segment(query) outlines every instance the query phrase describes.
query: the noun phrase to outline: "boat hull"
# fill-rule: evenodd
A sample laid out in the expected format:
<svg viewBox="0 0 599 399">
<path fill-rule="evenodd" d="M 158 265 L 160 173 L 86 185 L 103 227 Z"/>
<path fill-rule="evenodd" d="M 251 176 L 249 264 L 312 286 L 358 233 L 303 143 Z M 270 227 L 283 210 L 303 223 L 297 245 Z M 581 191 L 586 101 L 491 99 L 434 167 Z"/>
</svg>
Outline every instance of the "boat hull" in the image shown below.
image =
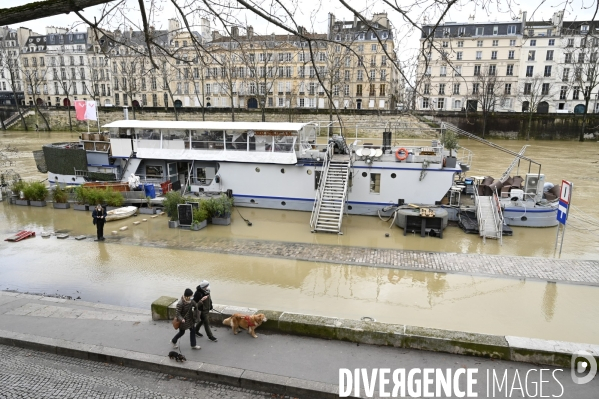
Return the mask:
<svg viewBox="0 0 599 399">
<path fill-rule="evenodd" d="M 519 207 L 507 207 L 503 209 L 504 221 L 508 226 L 525 227 L 553 227 L 558 225 L 557 217 L 557 207 L 535 207 L 531 208 Z"/>
</svg>

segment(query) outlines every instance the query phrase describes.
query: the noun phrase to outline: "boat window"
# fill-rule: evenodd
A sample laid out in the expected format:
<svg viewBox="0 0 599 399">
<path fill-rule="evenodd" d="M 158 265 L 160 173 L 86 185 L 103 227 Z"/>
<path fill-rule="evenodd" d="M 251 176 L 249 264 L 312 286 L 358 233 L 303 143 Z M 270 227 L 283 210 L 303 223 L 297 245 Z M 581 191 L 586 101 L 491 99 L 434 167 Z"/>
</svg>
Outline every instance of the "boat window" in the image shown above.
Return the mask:
<svg viewBox="0 0 599 399">
<path fill-rule="evenodd" d="M 165 130 L 163 134 L 163 140 L 185 140 L 188 136 L 186 132 L 187 131 L 177 130 Z"/>
<path fill-rule="evenodd" d="M 381 174 L 379 173 L 371 173 L 370 176 L 370 193 L 375 193 L 379 194 L 380 192 L 380 178 Z"/>
<path fill-rule="evenodd" d="M 146 165 L 146 178 L 157 178 L 161 179 L 163 176 L 163 167 L 159 165 Z"/>
<path fill-rule="evenodd" d="M 227 150 L 238 150 L 247 151 L 247 132 L 231 132 L 225 134 L 225 141 Z"/>
<path fill-rule="evenodd" d="M 197 149 L 210 149 L 221 150 L 224 148 L 223 139 L 223 131 L 199 131 L 192 134 L 192 148 Z"/>
<path fill-rule="evenodd" d="M 160 140 L 160 133 L 157 131 L 152 130 L 154 129 L 140 129 L 137 131 L 139 139 L 159 140 Z"/>
</svg>

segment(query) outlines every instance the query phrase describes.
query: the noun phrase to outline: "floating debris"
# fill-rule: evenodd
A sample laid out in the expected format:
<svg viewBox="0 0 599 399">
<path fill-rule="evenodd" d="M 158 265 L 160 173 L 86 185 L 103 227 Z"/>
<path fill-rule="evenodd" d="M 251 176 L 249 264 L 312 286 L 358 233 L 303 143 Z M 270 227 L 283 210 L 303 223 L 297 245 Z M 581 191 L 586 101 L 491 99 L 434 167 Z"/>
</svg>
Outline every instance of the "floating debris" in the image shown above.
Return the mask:
<svg viewBox="0 0 599 399">
<path fill-rule="evenodd" d="M 112 231 L 111 233 L 112 235 L 116 235 L 119 233 L 116 231 Z"/>
<path fill-rule="evenodd" d="M 52 233 L 48 232 L 42 232 L 41 235 L 42 238 L 47 238 L 52 236 Z"/>
<path fill-rule="evenodd" d="M 36 232 L 23 230 L 16 233 L 16 234 L 5 239 L 5 241 L 16 242 L 20 241 L 27 238 L 36 236 L 35 235 L 35 233 Z"/>
<path fill-rule="evenodd" d="M 59 239 L 65 239 L 69 237 L 69 234 L 58 234 L 55 236 Z"/>
<path fill-rule="evenodd" d="M 75 239 L 78 240 L 82 240 L 87 238 L 87 236 L 83 235 L 78 235 L 80 236 L 76 236 Z"/>
<path fill-rule="evenodd" d="M 119 229 L 120 231 L 124 231 L 128 229 L 128 226 L 124 226 Z"/>
<path fill-rule="evenodd" d="M 151 216 L 151 218 L 155 218 L 159 216 L 160 215 L 155 215 Z"/>
<path fill-rule="evenodd" d="M 135 225 L 137 225 L 141 223 L 140 221 L 136 221 L 132 223 Z"/>
<path fill-rule="evenodd" d="M 148 220 L 146 219 L 142 219 L 143 222 L 146 222 Z"/>
</svg>

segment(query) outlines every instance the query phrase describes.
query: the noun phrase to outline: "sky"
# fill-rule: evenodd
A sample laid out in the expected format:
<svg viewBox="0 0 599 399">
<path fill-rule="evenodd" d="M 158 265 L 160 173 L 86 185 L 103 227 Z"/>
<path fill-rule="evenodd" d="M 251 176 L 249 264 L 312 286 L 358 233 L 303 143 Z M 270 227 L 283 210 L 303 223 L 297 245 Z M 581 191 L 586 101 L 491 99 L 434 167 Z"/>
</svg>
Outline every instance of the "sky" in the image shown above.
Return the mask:
<svg viewBox="0 0 599 399">
<path fill-rule="evenodd" d="M 566 8 L 566 20 L 590 19 L 594 11 L 587 8 L 594 7 L 594 0 L 570 0 L 566 6 L 563 0 L 534 0 L 519 4 L 512 0 L 500 0 L 489 9 L 479 7 L 485 0 L 472 1 L 464 0 L 461 6 L 458 2 L 444 20 L 454 22 L 467 21 L 470 15 L 474 15 L 476 22 L 501 21 L 509 21 L 518 15 L 518 11 L 527 11 L 527 19 L 542 20 L 549 20 L 555 11 Z M 338 19 L 353 19 L 352 15 L 337 0 L 322 0 L 322 3 L 316 0 L 288 0 L 289 7 L 296 10 L 296 17 L 300 24 L 311 30 L 326 33 L 328 13 L 333 12 Z M 12 27 L 24 26 L 33 29 L 36 33 L 45 34 L 45 26 L 60 26 L 82 31 L 87 28 L 76 15 L 71 13 L 41 19 L 20 24 Z M 396 12 L 390 11 L 388 15 L 392 23 L 397 30 L 396 38 L 401 40 L 401 47 L 407 49 L 417 48 L 419 36 L 417 32 L 407 30 L 406 25 Z M 167 19 L 176 15 L 175 9 L 169 0 L 154 0 L 158 6 L 157 18 L 152 24 L 158 29 L 166 29 L 168 25 Z M 282 31 L 248 12 L 237 15 L 238 20 L 254 26 L 255 32 L 263 34 Z M 349 4 L 358 10 L 369 14 L 389 10 L 380 0 L 348 0 Z M 141 26 L 139 12 L 122 8 L 122 13 L 113 20 L 113 27 L 118 22 L 123 22 L 123 15 L 131 20 L 124 24 Z M 83 11 L 83 15 L 91 20 L 101 14 L 102 6 L 97 6 Z M 411 18 L 421 23 L 426 22 L 421 9 L 415 8 L 409 14 Z M 0 0 L 4 7 L 31 3 L 33 0 Z M 129 7 L 137 7 L 137 0 L 126 0 Z M 214 30 L 217 22 L 214 18 L 210 23 Z M 179 0 L 179 4 L 187 3 L 195 0 Z M 396 1 L 403 6 L 407 4 L 405 0 Z"/>
</svg>

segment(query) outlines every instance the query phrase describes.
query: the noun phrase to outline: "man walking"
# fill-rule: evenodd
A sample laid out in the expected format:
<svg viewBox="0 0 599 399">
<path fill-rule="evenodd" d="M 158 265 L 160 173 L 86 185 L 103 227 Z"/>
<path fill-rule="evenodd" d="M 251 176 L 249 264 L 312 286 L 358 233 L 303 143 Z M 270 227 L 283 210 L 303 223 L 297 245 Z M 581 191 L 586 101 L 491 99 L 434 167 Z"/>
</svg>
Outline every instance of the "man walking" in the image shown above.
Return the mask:
<svg viewBox="0 0 599 399">
<path fill-rule="evenodd" d="M 213 309 L 213 305 L 211 297 L 210 290 L 209 281 L 204 280 L 196 287 L 196 291 L 194 294 L 194 300 L 198 305 L 198 309 L 200 312 L 200 320 L 195 328 L 195 332 L 197 336 L 201 337 L 204 335 L 200 333 L 201 326 L 204 325 L 205 332 L 209 339 L 214 342 L 217 342 L 217 338 L 212 334 L 208 318 L 209 312 Z"/>
</svg>

